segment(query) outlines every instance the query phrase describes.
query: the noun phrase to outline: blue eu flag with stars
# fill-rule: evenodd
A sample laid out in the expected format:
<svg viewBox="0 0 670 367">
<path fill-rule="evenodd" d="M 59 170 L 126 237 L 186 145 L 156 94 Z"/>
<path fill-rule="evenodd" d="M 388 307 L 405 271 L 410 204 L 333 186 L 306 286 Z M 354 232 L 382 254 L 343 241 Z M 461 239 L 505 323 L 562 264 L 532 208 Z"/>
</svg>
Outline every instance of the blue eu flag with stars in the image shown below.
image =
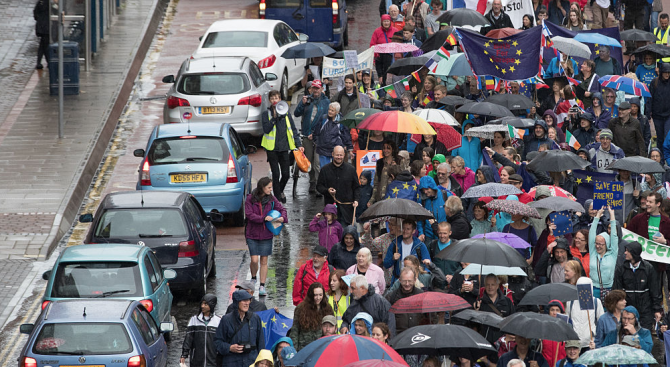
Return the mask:
<svg viewBox="0 0 670 367">
<path fill-rule="evenodd" d="M 551 221 L 556 225 L 556 229 L 553 230 L 553 236 L 562 236 L 568 233 L 573 233 L 573 227 L 570 214 L 568 211 L 561 211 L 559 212 L 554 212 L 549 215 Z"/>
<path fill-rule="evenodd" d="M 265 345 L 264 349 L 271 349 L 275 342 L 282 337 L 285 337 L 288 331 L 292 326 L 293 320 L 274 311 L 274 309 L 269 309 L 265 311 L 254 312 L 260 317 L 265 339 Z"/>
<path fill-rule="evenodd" d="M 582 276 L 577 283 L 578 299 L 580 306 L 581 310 L 595 310 L 595 305 L 593 296 L 592 285 L 591 280 Z"/>
</svg>

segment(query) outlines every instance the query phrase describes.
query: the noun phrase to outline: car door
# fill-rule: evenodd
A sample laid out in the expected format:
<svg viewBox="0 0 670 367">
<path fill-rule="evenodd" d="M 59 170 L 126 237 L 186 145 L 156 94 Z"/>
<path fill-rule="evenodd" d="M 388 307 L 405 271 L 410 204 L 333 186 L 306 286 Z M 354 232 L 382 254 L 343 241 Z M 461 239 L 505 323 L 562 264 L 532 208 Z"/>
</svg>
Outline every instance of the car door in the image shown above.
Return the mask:
<svg viewBox="0 0 670 367">
<path fill-rule="evenodd" d="M 155 322 L 151 316 L 145 309 L 139 308 L 139 312 L 147 323 L 152 334 L 152 338 L 154 342 L 151 347 L 155 349 L 156 354 L 154 367 L 163 367 L 167 366 L 168 357 L 167 350 L 167 346 L 165 342 L 164 338 L 161 338 L 162 334 L 160 330 L 160 325 Z"/>
<path fill-rule="evenodd" d="M 230 149 L 234 156 L 237 164 L 240 168 L 241 174 L 241 179 L 243 182 L 245 189 L 245 198 L 247 193 L 250 180 L 250 174 L 251 172 L 249 160 L 246 154 L 243 149 L 243 145 L 236 132 L 233 128 L 230 128 L 229 133 L 229 139 Z"/>
<path fill-rule="evenodd" d="M 304 68 L 306 64 L 305 59 L 295 59 L 291 60 L 287 60 L 287 68 L 289 71 L 289 85 L 292 85 L 296 83 L 301 80 L 305 72 Z M 288 42 L 285 47 L 287 49 L 294 46 L 300 44 L 299 39 L 293 29 L 286 24 L 281 23 L 277 25 L 279 26 L 285 38 Z"/>
<path fill-rule="evenodd" d="M 265 112 L 269 106 L 269 93 L 271 89 L 270 85 L 265 79 L 262 72 L 261 72 L 256 63 L 250 60 L 249 65 L 249 76 L 252 82 L 258 93 L 262 95 L 262 102 L 261 111 Z"/>
<path fill-rule="evenodd" d="M 150 314 L 136 306 L 132 311 L 131 318 L 134 325 L 138 331 L 144 344 L 141 348 L 147 362 L 147 367 L 164 366 L 162 354 L 166 353 L 164 343 L 159 343 L 159 334 L 157 330 L 155 330 L 157 325 Z M 145 318 L 145 314 L 149 316 Z M 141 311 L 144 311 L 144 315 Z"/>
<path fill-rule="evenodd" d="M 157 315 L 156 319 L 157 323 L 170 321 L 170 313 L 172 297 L 171 293 L 167 284 L 167 280 L 163 279 L 162 268 L 154 253 L 148 250 L 144 258 L 144 264 L 146 268 L 153 291 L 152 300 Z"/>
<path fill-rule="evenodd" d="M 212 258 L 213 249 L 212 240 L 212 231 L 207 219 L 203 216 L 204 212 L 201 207 L 197 202 L 194 197 L 190 197 L 185 203 L 184 208 L 185 209 L 190 222 L 192 222 L 192 227 L 196 231 L 195 235 L 199 251 L 204 255 L 198 257 L 202 263 L 203 269 L 205 269 L 209 272 L 210 259 Z"/>
</svg>

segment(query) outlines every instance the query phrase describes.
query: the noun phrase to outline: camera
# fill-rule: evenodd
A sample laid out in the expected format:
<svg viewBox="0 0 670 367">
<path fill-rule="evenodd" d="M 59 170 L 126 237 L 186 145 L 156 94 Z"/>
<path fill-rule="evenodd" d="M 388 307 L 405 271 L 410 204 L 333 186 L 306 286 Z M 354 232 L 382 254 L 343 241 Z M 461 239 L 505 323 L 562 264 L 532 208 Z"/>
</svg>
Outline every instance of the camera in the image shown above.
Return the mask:
<svg viewBox="0 0 670 367">
<path fill-rule="evenodd" d="M 304 104 L 311 104 L 313 101 L 313 97 L 309 96 L 306 97 L 306 103 Z"/>
<path fill-rule="evenodd" d="M 244 348 L 243 349 L 243 353 L 246 354 L 250 353 L 252 350 L 252 346 L 248 343 L 243 343 Z"/>
</svg>

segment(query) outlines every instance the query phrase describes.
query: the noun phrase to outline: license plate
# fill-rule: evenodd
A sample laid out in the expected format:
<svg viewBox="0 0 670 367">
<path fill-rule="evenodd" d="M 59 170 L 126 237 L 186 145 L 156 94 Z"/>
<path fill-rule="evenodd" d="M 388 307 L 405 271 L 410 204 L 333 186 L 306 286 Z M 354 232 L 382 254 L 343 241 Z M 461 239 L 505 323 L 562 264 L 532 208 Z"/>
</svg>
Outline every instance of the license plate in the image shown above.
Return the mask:
<svg viewBox="0 0 670 367">
<path fill-rule="evenodd" d="M 105 367 L 105 365 L 79 365 L 73 366 L 67 365 L 62 365 L 59 367 Z"/>
<path fill-rule="evenodd" d="M 171 177 L 171 183 L 191 183 L 206 182 L 207 180 L 207 174 L 203 173 L 198 173 L 200 174 L 174 174 L 170 175 Z"/>
<path fill-rule="evenodd" d="M 200 108 L 201 112 L 201 114 L 226 114 L 230 113 L 230 108 L 229 106 L 225 106 L 223 107 L 202 107 Z"/>
</svg>

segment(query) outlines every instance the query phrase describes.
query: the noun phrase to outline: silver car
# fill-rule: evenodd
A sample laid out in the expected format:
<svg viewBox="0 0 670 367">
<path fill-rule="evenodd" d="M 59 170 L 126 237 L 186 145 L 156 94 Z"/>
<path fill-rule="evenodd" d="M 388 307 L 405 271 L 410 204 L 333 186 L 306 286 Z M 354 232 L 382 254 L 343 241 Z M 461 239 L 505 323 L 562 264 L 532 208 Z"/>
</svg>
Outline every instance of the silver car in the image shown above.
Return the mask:
<svg viewBox="0 0 670 367">
<path fill-rule="evenodd" d="M 269 105 L 268 95 L 271 89 L 267 81 L 277 79 L 276 75 L 268 72 L 264 76 L 254 61 L 247 57 L 207 57 L 196 59 L 187 59 L 182 65 L 177 76 L 169 75 L 163 78 L 164 83 L 174 83 L 167 94 L 167 98 L 163 112 L 164 123 L 197 122 L 222 122 L 231 124 L 238 133 L 259 136 L 263 134 L 261 122 L 261 114 L 266 112 Z"/>
</svg>

